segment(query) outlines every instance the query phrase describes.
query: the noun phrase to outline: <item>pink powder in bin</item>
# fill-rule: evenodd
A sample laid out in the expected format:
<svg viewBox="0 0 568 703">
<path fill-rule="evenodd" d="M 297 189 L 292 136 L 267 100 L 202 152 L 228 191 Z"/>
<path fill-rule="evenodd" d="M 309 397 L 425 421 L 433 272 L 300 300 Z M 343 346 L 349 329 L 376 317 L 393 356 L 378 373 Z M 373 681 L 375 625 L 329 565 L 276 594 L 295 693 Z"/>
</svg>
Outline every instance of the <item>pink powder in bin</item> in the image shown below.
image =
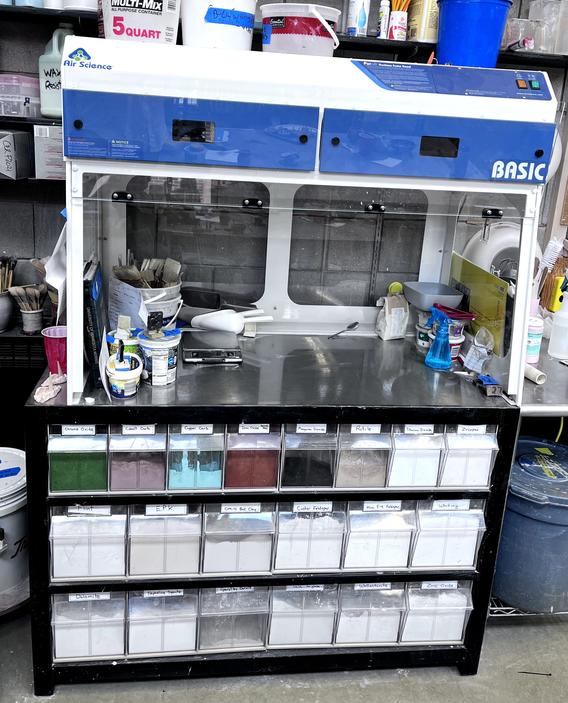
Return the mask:
<svg viewBox="0 0 568 703">
<path fill-rule="evenodd" d="M 165 452 L 113 452 L 110 456 L 110 480 L 111 490 L 165 490 L 166 464 L 166 457 Z"/>
</svg>

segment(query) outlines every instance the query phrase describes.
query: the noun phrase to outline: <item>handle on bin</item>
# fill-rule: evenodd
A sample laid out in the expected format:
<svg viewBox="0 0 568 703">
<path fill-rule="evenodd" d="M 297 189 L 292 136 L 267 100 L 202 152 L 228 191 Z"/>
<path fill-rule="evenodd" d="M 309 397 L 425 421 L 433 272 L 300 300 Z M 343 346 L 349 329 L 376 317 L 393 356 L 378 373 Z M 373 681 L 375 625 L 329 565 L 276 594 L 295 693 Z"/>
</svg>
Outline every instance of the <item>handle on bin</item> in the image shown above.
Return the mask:
<svg viewBox="0 0 568 703">
<path fill-rule="evenodd" d="M 325 19 L 321 14 L 315 5 L 309 5 L 309 9 L 310 13 L 318 19 L 328 32 L 334 43 L 334 49 L 338 48 L 340 42 L 335 32 L 329 23 Z"/>
</svg>

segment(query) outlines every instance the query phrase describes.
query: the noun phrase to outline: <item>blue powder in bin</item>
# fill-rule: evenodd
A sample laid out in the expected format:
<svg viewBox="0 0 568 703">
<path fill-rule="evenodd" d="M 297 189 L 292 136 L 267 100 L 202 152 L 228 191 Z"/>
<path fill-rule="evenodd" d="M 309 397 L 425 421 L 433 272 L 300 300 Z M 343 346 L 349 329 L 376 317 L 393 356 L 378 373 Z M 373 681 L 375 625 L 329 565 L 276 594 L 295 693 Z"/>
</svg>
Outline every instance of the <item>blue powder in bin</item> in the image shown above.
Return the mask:
<svg viewBox="0 0 568 703">
<path fill-rule="evenodd" d="M 171 451 L 169 457 L 169 489 L 220 489 L 222 485 L 222 469 L 223 451 L 212 451 L 186 450 L 184 451 Z"/>
</svg>

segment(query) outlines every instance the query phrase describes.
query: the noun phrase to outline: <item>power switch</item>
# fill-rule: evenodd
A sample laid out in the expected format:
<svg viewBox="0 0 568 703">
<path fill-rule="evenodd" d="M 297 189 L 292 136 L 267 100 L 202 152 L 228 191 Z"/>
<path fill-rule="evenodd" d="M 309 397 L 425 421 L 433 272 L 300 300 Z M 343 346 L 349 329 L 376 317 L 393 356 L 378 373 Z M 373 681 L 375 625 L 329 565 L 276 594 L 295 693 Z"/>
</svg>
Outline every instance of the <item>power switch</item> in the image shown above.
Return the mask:
<svg viewBox="0 0 568 703">
<path fill-rule="evenodd" d="M 527 89 L 528 87 L 527 82 L 523 79 L 517 79 L 516 81 L 518 89 Z"/>
<path fill-rule="evenodd" d="M 529 82 L 531 90 L 540 90 L 540 82 L 537 80 L 530 80 Z"/>
</svg>

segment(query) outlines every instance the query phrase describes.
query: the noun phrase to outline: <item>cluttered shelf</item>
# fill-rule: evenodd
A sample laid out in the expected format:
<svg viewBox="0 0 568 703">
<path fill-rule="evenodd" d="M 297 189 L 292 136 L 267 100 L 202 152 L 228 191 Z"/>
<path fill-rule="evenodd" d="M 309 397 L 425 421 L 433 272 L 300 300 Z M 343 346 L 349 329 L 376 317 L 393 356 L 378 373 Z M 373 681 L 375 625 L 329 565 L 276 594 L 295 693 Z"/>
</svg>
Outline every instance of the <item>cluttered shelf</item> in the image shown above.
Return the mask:
<svg viewBox="0 0 568 703">
<path fill-rule="evenodd" d="M 0 5 L 0 16 L 4 16 L 4 20 L 16 19 L 20 21 L 33 22 L 37 21 L 44 22 L 47 20 L 51 20 L 55 23 L 63 21 L 76 20 L 92 24 L 96 32 L 97 20 L 97 11 L 77 10 L 55 9 L 40 7 L 5 5 Z"/>
<path fill-rule="evenodd" d="M 568 366 L 558 359 L 551 357 L 548 353 L 548 340 L 544 339 L 542 343 L 541 355 L 537 368 L 547 377 L 542 384 L 530 382 L 525 382 L 521 407 L 522 416 L 546 417 L 561 416 L 568 416 Z"/>
</svg>

